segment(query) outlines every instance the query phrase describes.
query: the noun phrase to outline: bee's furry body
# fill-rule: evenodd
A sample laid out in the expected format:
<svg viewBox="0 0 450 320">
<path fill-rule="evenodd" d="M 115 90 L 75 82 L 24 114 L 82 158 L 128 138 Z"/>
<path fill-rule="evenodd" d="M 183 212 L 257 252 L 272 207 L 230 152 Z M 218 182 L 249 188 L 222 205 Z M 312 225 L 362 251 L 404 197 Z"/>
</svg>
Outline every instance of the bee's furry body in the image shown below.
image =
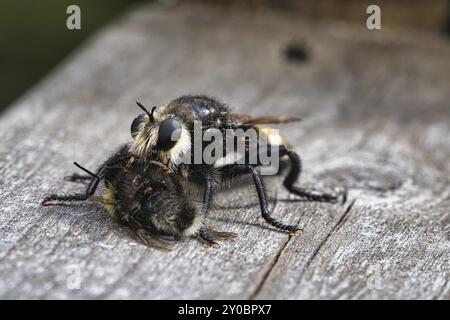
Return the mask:
<svg viewBox="0 0 450 320">
<path fill-rule="evenodd" d="M 150 245 L 161 248 L 168 248 L 167 241 L 160 236 L 169 236 L 175 239 L 194 235 L 200 237 L 207 245 L 218 246 L 213 238 L 229 238 L 231 234 L 218 232 L 207 228 L 204 221 L 211 202 L 213 193 L 224 179 L 245 174 L 251 174 L 258 194 L 263 218 L 275 228 L 295 234 L 301 230 L 296 227 L 282 224 L 270 216 L 262 178 L 256 169 L 262 164 L 238 163 L 220 165 L 201 163 L 196 164 L 183 162 L 187 155 L 193 156 L 194 140 L 194 121 L 200 121 L 203 131 L 213 128 L 221 130 L 224 138 L 226 129 L 255 129 L 257 133 L 266 135 L 270 143 L 279 148 L 279 156 L 283 167 L 290 161 L 290 170 L 284 181 L 284 186 L 291 192 L 311 201 L 337 202 L 337 195 L 310 191 L 294 186 L 301 170 L 301 164 L 299 156 L 289 148 L 281 137 L 273 134 L 271 130 L 260 126 L 269 123 L 284 123 L 298 120 L 294 118 L 254 117 L 231 113 L 227 106 L 207 96 L 184 96 L 170 102 L 155 113 L 155 108 L 150 112 L 138 103 L 145 112 L 136 117 L 131 126 L 132 141 L 124 145 L 109 159 L 101 166 L 96 175 L 89 172 L 93 177 L 85 193 L 72 195 L 53 195 L 44 199 L 43 205 L 50 204 L 54 201 L 63 201 L 86 200 L 93 194 L 100 180 L 104 180 L 106 188 L 102 201 L 108 210 L 131 227 L 135 232 L 139 239 Z M 192 193 L 202 193 L 202 199 L 198 200 Z M 207 145 L 202 141 L 202 150 Z M 74 175 L 72 180 L 77 180 L 78 175 Z"/>
</svg>

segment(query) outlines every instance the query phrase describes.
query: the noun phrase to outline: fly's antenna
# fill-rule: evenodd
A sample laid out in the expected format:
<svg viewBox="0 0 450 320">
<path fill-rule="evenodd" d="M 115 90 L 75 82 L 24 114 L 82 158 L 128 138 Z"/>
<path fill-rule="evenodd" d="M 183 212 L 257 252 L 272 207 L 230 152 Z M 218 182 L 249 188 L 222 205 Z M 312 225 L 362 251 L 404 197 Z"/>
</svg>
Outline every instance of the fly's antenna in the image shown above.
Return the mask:
<svg viewBox="0 0 450 320">
<path fill-rule="evenodd" d="M 140 102 L 136 101 L 136 103 L 149 117 L 151 122 L 154 122 L 154 118 L 153 114 L 155 109 L 156 109 L 156 106 L 153 107 L 150 113 L 149 111 L 148 111 L 146 107 L 142 104 Z"/>
<path fill-rule="evenodd" d="M 88 174 L 98 179 L 99 179 L 101 178 L 97 175 L 93 173 L 87 169 L 83 167 L 76 162 L 74 162 L 74 165 L 78 167 L 78 168 L 82 170 Z"/>
</svg>

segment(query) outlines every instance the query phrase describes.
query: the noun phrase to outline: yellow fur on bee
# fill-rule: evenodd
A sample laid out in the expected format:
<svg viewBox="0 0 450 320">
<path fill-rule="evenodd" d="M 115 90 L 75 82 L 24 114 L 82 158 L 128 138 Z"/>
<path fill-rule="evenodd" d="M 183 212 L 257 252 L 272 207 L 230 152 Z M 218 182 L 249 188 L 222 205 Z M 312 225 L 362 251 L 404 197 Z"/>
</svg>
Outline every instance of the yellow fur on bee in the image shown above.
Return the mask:
<svg viewBox="0 0 450 320">
<path fill-rule="evenodd" d="M 107 186 L 103 194 L 103 203 L 105 207 L 110 214 L 115 215 L 117 206 L 116 205 L 116 201 L 114 196 L 115 192 L 114 188 L 111 186 Z"/>
</svg>

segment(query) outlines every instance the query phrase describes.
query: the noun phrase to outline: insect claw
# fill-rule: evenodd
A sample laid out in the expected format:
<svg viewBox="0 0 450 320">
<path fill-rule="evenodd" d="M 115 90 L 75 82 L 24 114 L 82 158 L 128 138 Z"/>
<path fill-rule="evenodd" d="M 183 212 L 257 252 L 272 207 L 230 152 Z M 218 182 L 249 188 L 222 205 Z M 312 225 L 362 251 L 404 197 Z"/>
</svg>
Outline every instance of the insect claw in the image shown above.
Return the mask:
<svg viewBox="0 0 450 320">
<path fill-rule="evenodd" d="M 220 244 L 216 242 L 208 242 L 204 241 L 204 244 L 203 244 L 205 248 L 209 248 L 218 249 L 220 248 Z"/>
<path fill-rule="evenodd" d="M 289 234 L 290 236 L 295 237 L 302 236 L 304 232 L 303 231 L 302 229 L 295 229 L 297 230 L 290 231 Z"/>
<path fill-rule="evenodd" d="M 218 249 L 220 248 L 220 244 L 215 241 L 215 239 L 211 238 L 209 234 L 207 233 L 206 229 L 202 229 L 196 237 L 201 241 L 202 241 L 204 247 L 207 248 L 211 248 Z"/>
<path fill-rule="evenodd" d="M 55 200 L 51 197 L 53 196 L 47 196 L 49 197 L 45 197 L 41 203 L 42 206 L 49 206 L 54 205 L 53 201 Z"/>
</svg>

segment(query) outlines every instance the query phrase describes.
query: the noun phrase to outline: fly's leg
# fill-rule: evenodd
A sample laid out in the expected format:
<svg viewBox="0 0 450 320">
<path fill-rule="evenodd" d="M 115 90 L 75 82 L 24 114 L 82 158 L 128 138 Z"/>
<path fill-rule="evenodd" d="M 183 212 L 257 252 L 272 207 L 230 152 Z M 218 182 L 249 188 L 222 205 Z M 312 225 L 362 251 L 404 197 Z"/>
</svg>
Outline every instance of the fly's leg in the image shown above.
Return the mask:
<svg viewBox="0 0 450 320">
<path fill-rule="evenodd" d="M 205 227 L 201 227 L 196 236 L 202 241 L 205 247 L 209 247 L 217 249 L 221 247 L 220 246 L 216 241 L 209 233 L 207 228 Z"/>
<path fill-rule="evenodd" d="M 222 172 L 224 176 L 234 176 L 242 174 L 247 173 L 252 175 L 253 180 L 258 196 L 262 216 L 265 221 L 279 230 L 288 232 L 291 236 L 296 236 L 301 234 L 302 230 L 296 226 L 283 224 L 274 218 L 270 216 L 270 212 L 268 208 L 268 203 L 264 185 L 262 178 L 253 165 L 243 164 L 230 164 L 222 167 Z"/>
<path fill-rule="evenodd" d="M 279 151 L 279 156 L 282 157 L 286 155 L 290 159 L 291 167 L 287 175 L 284 180 L 283 184 L 286 189 L 290 192 L 308 201 L 321 202 L 337 203 L 340 197 L 342 203 L 345 203 L 347 199 L 347 190 L 345 189 L 339 193 L 328 193 L 320 191 L 314 190 L 308 190 L 294 185 L 301 173 L 302 167 L 301 160 L 298 154 L 294 151 L 288 149 L 284 146 L 280 146 Z"/>
<path fill-rule="evenodd" d="M 201 214 L 203 221 L 205 220 L 210 204 L 212 196 L 213 190 L 213 185 L 211 177 L 208 175 L 205 180 L 203 194 Z M 206 227 L 202 226 L 198 232 L 196 236 L 202 241 L 205 247 L 219 248 L 220 246 L 210 235 Z"/>
<path fill-rule="evenodd" d="M 198 232 L 196 236 L 202 241 L 205 247 L 219 248 L 220 246 L 216 239 L 223 240 L 227 240 L 236 237 L 236 234 L 227 232 L 220 232 L 213 229 L 202 226 Z M 203 221 L 205 219 L 211 202 L 213 190 L 213 183 L 211 177 L 208 175 L 205 181 L 203 194 L 202 209 L 201 213 Z"/>
<path fill-rule="evenodd" d="M 82 169 L 86 171 L 92 175 L 92 179 L 88 185 L 84 193 L 79 193 L 64 195 L 66 194 L 53 194 L 45 198 L 42 202 L 43 206 L 55 205 L 54 201 L 59 202 L 85 201 L 94 194 L 97 187 L 102 178 L 103 178 L 105 169 L 106 169 L 106 165 L 102 165 L 96 174 L 90 172 L 83 168 Z M 78 166 L 80 165 L 75 164 Z"/>
<path fill-rule="evenodd" d="M 73 175 L 65 176 L 64 179 L 65 181 L 74 182 L 80 182 L 89 181 L 93 179 L 93 177 L 89 175 L 82 175 L 75 173 L 71 174 Z"/>
</svg>

